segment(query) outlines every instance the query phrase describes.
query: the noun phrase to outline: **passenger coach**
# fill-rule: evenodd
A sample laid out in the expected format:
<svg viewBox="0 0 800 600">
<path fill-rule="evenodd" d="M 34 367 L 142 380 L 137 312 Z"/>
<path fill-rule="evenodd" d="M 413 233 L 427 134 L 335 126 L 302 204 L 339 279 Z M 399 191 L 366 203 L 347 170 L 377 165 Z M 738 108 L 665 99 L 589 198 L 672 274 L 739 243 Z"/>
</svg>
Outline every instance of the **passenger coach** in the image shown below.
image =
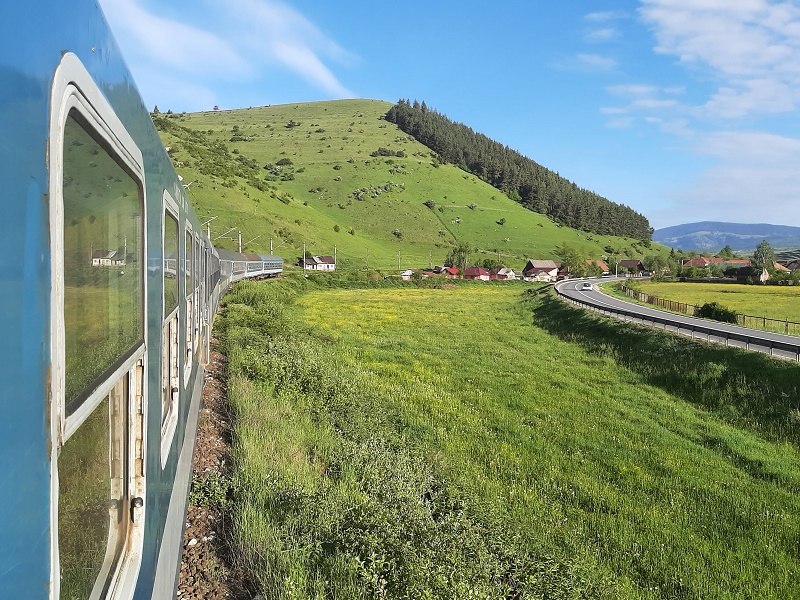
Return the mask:
<svg viewBox="0 0 800 600">
<path fill-rule="evenodd" d="M 0 595 L 4 598 L 174 598 L 201 388 L 213 317 L 221 292 L 238 278 L 280 274 L 283 260 L 275 256 L 243 255 L 215 249 L 203 233 L 98 6 L 91 0 L 35 1 L 5 4 L 0 13 L 3 47 L 0 56 L 0 174 L 2 189 L 0 372 L 4 382 L 0 407 Z"/>
</svg>

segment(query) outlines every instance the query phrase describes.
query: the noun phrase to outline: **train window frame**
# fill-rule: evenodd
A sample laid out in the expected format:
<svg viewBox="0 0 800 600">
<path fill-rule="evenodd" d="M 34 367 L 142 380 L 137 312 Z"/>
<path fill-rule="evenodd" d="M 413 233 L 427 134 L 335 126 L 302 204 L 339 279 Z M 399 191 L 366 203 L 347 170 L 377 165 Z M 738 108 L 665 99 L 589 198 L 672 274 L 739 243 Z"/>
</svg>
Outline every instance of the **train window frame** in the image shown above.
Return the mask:
<svg viewBox="0 0 800 600">
<path fill-rule="evenodd" d="M 80 116 L 78 123 L 131 179 L 138 188 L 141 225 L 139 236 L 141 267 L 144 270 L 147 244 L 146 193 L 142 153 L 107 100 L 77 56 L 67 51 L 54 72 L 50 94 L 51 101 L 48 148 L 50 257 L 50 353 L 51 367 L 49 392 L 51 496 L 50 569 L 50 597 L 58 598 L 61 591 L 61 571 L 59 537 L 59 457 L 65 444 L 112 394 L 123 391 L 124 401 L 116 415 L 108 414 L 109 444 L 119 444 L 124 453 L 118 485 L 122 488 L 120 502 L 121 514 L 127 514 L 121 544 L 111 547 L 111 534 L 106 544 L 105 557 L 94 582 L 91 597 L 131 598 L 140 569 L 144 534 L 146 479 L 145 465 L 147 397 L 146 363 L 147 323 L 147 279 L 145 271 L 141 273 L 140 339 L 120 357 L 120 362 L 98 382 L 93 382 L 80 406 L 68 415 L 66 403 L 66 356 L 64 194 L 64 147 L 67 123 L 73 114 Z M 115 430 L 121 423 L 126 428 L 120 433 Z M 109 474 L 109 481 L 113 488 L 114 480 Z"/>
<path fill-rule="evenodd" d="M 181 356 L 180 351 L 180 307 L 183 290 L 183 280 L 180 276 L 178 266 L 184 258 L 181 254 L 179 209 L 177 203 L 168 191 L 164 189 L 162 197 L 163 206 L 162 215 L 162 240 L 161 251 L 164 258 L 166 250 L 165 243 L 166 225 L 168 216 L 173 219 L 178 234 L 176 264 L 176 278 L 178 285 L 177 300 L 174 307 L 168 311 L 168 307 L 163 305 L 161 373 L 161 429 L 160 452 L 161 468 L 165 468 L 176 432 L 180 405 Z M 166 277 L 166 269 L 162 267 L 162 286 Z"/>
<path fill-rule="evenodd" d="M 185 310 L 183 322 L 184 338 L 183 346 L 185 350 L 182 354 L 184 358 L 183 384 L 184 389 L 188 389 L 194 360 L 193 361 L 195 339 L 194 330 L 194 322 L 197 309 L 194 291 L 194 282 L 186 280 L 194 275 L 194 240 L 193 231 L 190 223 L 186 221 L 183 229 L 184 233 L 184 255 L 181 263 L 184 269 L 183 280 L 184 293 L 183 295 Z M 187 258 L 187 251 L 193 255 Z"/>
</svg>

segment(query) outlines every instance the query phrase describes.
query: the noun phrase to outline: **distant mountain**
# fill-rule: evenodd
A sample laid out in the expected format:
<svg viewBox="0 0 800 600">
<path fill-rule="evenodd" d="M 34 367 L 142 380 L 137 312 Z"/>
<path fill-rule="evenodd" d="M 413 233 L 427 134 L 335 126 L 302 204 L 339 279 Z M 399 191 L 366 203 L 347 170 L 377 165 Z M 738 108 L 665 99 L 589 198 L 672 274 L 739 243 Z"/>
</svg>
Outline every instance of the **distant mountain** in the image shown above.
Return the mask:
<svg viewBox="0 0 800 600">
<path fill-rule="evenodd" d="M 670 247 L 683 250 L 718 251 L 727 245 L 734 250 L 745 251 L 754 250 L 761 241 L 766 239 L 773 248 L 800 248 L 800 227 L 766 224 L 749 224 L 718 222 L 699 222 L 668 227 L 656 230 L 653 235 L 653 240 Z"/>
</svg>

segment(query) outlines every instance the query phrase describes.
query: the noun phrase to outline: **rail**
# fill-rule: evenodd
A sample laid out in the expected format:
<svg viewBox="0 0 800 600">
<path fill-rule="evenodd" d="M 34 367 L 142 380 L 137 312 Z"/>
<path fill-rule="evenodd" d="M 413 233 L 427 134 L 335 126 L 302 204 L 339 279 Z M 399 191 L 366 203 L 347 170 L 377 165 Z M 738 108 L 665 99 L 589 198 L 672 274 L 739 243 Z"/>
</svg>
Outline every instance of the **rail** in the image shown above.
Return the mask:
<svg viewBox="0 0 800 600">
<path fill-rule="evenodd" d="M 765 337 L 732 331 L 724 328 L 720 329 L 691 322 L 683 322 L 669 318 L 669 313 L 664 313 L 664 317 L 655 315 L 641 313 L 619 307 L 604 305 L 597 305 L 587 301 L 574 298 L 562 292 L 559 286 L 555 286 L 556 293 L 563 299 L 575 305 L 584 307 L 604 315 L 613 317 L 623 321 L 645 324 L 661 325 L 663 330 L 684 334 L 692 338 L 703 339 L 708 342 L 719 343 L 729 346 L 767 353 L 772 356 L 787 358 L 800 362 L 800 340 L 796 343 L 775 340 Z"/>
</svg>

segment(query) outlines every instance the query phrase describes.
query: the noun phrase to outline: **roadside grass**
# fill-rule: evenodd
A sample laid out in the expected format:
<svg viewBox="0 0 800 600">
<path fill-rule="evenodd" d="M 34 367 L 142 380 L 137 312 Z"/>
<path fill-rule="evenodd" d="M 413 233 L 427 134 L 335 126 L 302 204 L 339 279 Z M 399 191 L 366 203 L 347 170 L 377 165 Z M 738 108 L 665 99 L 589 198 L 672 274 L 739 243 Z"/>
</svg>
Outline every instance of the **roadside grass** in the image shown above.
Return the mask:
<svg viewBox="0 0 800 600">
<path fill-rule="evenodd" d="M 287 278 L 276 284 L 240 283 L 225 298 L 226 314 L 219 322 L 230 359 L 230 397 L 236 414 L 233 518 L 238 522 L 238 556 L 252 571 L 262 593 L 271 598 L 362 597 L 421 598 L 481 597 L 516 598 L 679 598 L 790 597 L 798 595 L 796 545 L 800 528 L 800 458 L 797 451 L 798 367 L 730 349 L 717 349 L 593 317 L 522 285 L 478 285 L 423 289 L 406 284 L 380 290 L 363 281 L 360 289 L 339 289 L 335 278 Z"/>
<path fill-rule="evenodd" d="M 800 323 L 800 286 L 776 286 L 650 281 L 637 281 L 632 284 L 642 292 L 665 299 L 692 304 L 699 306 L 708 303 L 717 302 L 726 308 L 731 309 L 738 313 L 758 317 Z M 779 333 L 786 333 L 783 323 L 771 323 L 767 320 L 763 325 L 752 319 L 748 319 L 746 326 Z M 605 292 L 630 301 L 635 301 L 616 289 L 616 284 L 607 284 L 603 286 Z M 790 334 L 798 329 L 790 326 Z"/>
<path fill-rule="evenodd" d="M 668 251 L 657 243 L 648 248 L 637 240 L 592 234 L 561 226 L 542 215 L 525 209 L 502 192 L 451 165 L 440 164 L 431 151 L 382 118 L 392 104 L 373 100 L 345 100 L 292 104 L 167 116 L 166 122 L 183 128 L 160 133 L 179 172 L 190 185 L 192 204 L 203 217 L 218 216 L 212 224 L 212 237 L 232 227 L 241 228 L 244 241 L 252 240 L 250 251 L 267 252 L 272 237 L 275 252 L 291 262 L 300 254 L 304 241 L 311 254 L 332 254 L 335 245 L 341 267 L 396 269 L 400 252 L 401 268 L 424 267 L 430 261 L 440 265 L 454 244 L 465 241 L 479 249 L 476 258 L 497 257 L 515 269 L 521 268 L 528 257 L 553 258 L 555 246 L 566 244 L 597 258 L 611 247 L 618 255 L 633 256 Z M 270 187 L 260 190 L 247 178 L 223 175 L 244 161 L 255 166 L 255 179 Z M 370 156 L 381 147 L 405 156 Z M 236 243 L 223 237 L 216 242 L 232 249 Z M 218 143 L 224 143 L 228 153 L 223 153 Z M 423 203 L 433 200 L 433 209 Z"/>
</svg>

